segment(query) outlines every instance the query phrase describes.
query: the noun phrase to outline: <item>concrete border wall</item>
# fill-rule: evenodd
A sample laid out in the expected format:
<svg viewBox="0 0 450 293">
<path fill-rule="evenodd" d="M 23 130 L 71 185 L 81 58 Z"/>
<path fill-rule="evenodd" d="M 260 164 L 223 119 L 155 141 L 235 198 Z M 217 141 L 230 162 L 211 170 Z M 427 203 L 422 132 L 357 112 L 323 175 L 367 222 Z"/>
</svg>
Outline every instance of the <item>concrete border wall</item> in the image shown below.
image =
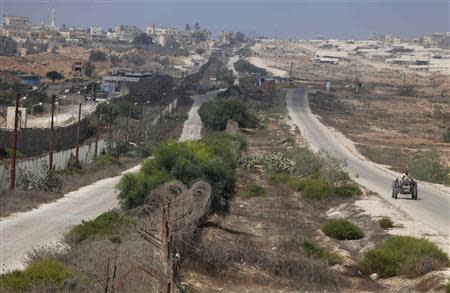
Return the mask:
<svg viewBox="0 0 450 293">
<path fill-rule="evenodd" d="M 48 154 L 46 153 L 38 157 L 31 159 L 17 161 L 17 179 L 20 172 L 20 170 L 27 170 L 36 173 L 47 172 L 43 168 L 43 166 L 48 166 Z M 76 148 L 72 148 L 54 153 L 54 161 L 53 165 L 56 170 L 64 170 L 67 166 L 71 154 L 75 155 Z M 95 149 L 95 142 L 91 143 L 92 144 L 80 146 L 79 159 L 84 164 L 89 164 L 93 160 Z M 0 191 L 7 189 L 9 177 L 9 167 L 0 164 Z M 163 115 L 171 114 L 177 106 L 178 99 L 176 97 L 169 105 L 164 108 Z M 107 142 L 104 140 L 99 140 L 98 150 L 98 154 L 107 150 Z M 153 120 L 152 125 L 156 125 L 161 121 L 160 113 L 158 113 L 157 117 Z M 44 142 L 45 150 L 48 150 L 48 140 Z M 86 123 L 86 132 L 87 130 L 87 121 L 86 119 L 81 122 Z M 40 137 L 35 138 L 37 141 L 42 140 Z M 55 138 L 57 138 L 57 134 L 55 130 Z M 74 141 L 76 141 L 76 136 L 73 137 Z"/>
<path fill-rule="evenodd" d="M 50 132 L 50 128 L 26 128 L 18 130 L 17 145 L 17 150 L 21 153 L 28 156 L 33 156 L 41 154 L 48 151 L 49 146 Z M 76 139 L 77 123 L 63 127 L 58 127 L 54 129 L 54 146 L 55 150 L 60 150 L 70 148 L 76 146 Z M 13 130 L 9 129 L 0 129 L 0 146 L 6 149 L 11 148 L 11 143 Z M 82 141 L 87 138 L 89 131 L 89 123 L 86 118 L 80 121 L 80 140 Z"/>
</svg>

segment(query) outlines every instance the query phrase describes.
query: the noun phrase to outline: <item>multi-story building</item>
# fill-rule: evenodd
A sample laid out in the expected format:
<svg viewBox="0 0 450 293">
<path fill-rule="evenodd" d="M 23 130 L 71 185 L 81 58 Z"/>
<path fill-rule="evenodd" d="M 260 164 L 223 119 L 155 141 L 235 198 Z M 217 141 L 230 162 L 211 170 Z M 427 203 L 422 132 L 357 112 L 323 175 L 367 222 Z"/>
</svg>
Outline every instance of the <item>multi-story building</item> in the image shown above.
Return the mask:
<svg viewBox="0 0 450 293">
<path fill-rule="evenodd" d="M 91 26 L 90 31 L 90 33 L 91 37 L 96 38 L 102 37 L 103 35 L 103 31 L 102 27 L 95 26 Z"/>
<path fill-rule="evenodd" d="M 138 27 L 134 26 L 126 25 L 117 25 L 114 32 L 117 39 L 121 41 L 132 41 L 134 37 L 138 35 L 141 31 Z"/>
<path fill-rule="evenodd" d="M 31 29 L 31 25 L 29 20 L 28 17 L 22 16 L 4 16 L 3 19 L 2 28 L 5 35 L 10 36 L 25 36 Z"/>
</svg>

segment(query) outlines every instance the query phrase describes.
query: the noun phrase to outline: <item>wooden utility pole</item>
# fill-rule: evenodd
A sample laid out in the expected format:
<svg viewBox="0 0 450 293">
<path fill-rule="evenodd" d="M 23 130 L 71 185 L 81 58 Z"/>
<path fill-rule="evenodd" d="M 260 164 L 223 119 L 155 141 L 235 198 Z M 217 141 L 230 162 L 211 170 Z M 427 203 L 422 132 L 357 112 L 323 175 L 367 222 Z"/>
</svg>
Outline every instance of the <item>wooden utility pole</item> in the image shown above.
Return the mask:
<svg viewBox="0 0 450 293">
<path fill-rule="evenodd" d="M 138 141 L 138 145 L 142 144 L 141 143 L 142 128 L 143 112 L 143 104 L 141 101 L 140 106 L 140 113 L 139 128 Z"/>
<path fill-rule="evenodd" d="M 82 103 L 79 103 L 78 120 L 77 128 L 76 139 L 76 152 L 75 156 L 77 163 L 79 160 L 79 150 L 80 136 L 81 112 Z"/>
<path fill-rule="evenodd" d="M 98 105 L 97 110 L 97 115 L 96 132 L 96 138 L 95 145 L 94 158 L 97 158 L 98 148 L 99 135 L 100 127 L 100 109 L 101 109 L 100 105 Z"/>
<path fill-rule="evenodd" d="M 56 95 L 52 95 L 51 108 L 51 121 L 50 134 L 49 153 L 49 174 L 52 173 L 53 169 L 53 151 L 54 127 L 54 117 L 55 105 Z"/>
<path fill-rule="evenodd" d="M 112 130 L 113 114 L 113 109 L 111 106 L 110 114 L 109 129 L 109 138 L 111 141 L 112 137 Z"/>
<path fill-rule="evenodd" d="M 128 129 L 129 121 L 131 113 L 131 109 L 129 109 L 129 112 L 126 120 L 125 135 L 125 142 L 128 147 Z"/>
<path fill-rule="evenodd" d="M 18 116 L 19 112 L 20 94 L 17 94 L 16 97 L 15 111 L 14 124 L 14 129 L 12 135 L 12 155 L 10 169 L 9 187 L 9 191 L 14 191 L 15 185 L 16 166 L 17 144 L 17 134 L 18 122 L 19 118 Z"/>
<path fill-rule="evenodd" d="M 290 65 L 289 79 L 292 80 L 293 78 L 293 62 L 291 62 Z"/>
<path fill-rule="evenodd" d="M 163 123 L 163 110 L 164 104 L 165 94 L 167 93 L 162 93 L 162 96 L 160 102 L 160 122 Z"/>
<path fill-rule="evenodd" d="M 163 208 L 162 219 L 162 227 L 163 227 L 161 235 L 161 240 L 163 252 L 162 256 L 166 259 L 162 261 L 166 263 L 166 269 L 167 293 L 171 293 L 175 290 L 173 274 L 173 267 L 172 244 L 172 238 L 170 228 L 170 221 L 169 223 L 170 216 L 169 211 L 170 213 L 170 200 L 167 205 Z"/>
</svg>

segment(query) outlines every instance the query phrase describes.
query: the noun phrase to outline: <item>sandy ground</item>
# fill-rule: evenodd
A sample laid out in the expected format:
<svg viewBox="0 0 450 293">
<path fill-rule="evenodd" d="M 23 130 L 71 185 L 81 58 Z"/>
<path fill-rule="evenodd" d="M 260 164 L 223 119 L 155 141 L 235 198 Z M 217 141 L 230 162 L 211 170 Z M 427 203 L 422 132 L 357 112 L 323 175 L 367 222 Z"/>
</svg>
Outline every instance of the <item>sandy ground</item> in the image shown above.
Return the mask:
<svg viewBox="0 0 450 293">
<path fill-rule="evenodd" d="M 78 103 L 76 101 L 75 104 L 76 105 L 56 106 L 54 121 L 55 128 L 57 126 L 66 126 L 76 122 L 78 118 Z M 42 115 L 29 115 L 27 118 L 27 127 L 32 128 L 49 128 L 51 123 L 51 117 L 50 112 Z M 94 112 L 98 104 L 99 103 L 89 101 L 83 104 L 81 114 L 83 118 L 89 115 Z"/>
<path fill-rule="evenodd" d="M 287 71 L 281 70 L 273 67 L 268 64 L 267 60 L 264 59 L 259 57 L 249 57 L 248 60 L 249 62 L 258 67 L 264 68 L 265 69 L 270 73 L 276 76 L 283 77 L 287 77 L 288 75 Z"/>
</svg>

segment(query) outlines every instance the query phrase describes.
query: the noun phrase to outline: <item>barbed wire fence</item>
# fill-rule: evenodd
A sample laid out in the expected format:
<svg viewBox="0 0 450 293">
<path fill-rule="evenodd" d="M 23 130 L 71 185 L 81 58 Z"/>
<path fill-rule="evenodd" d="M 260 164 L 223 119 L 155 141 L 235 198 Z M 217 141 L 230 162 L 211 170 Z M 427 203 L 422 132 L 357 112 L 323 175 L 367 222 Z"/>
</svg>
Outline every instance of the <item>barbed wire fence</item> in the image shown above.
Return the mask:
<svg viewBox="0 0 450 293">
<path fill-rule="evenodd" d="M 146 220 L 136 223 L 134 229 L 147 244 L 144 249 L 148 249 L 153 259 L 137 261 L 118 276 L 117 254 L 108 258 L 105 270 L 104 287 L 104 293 L 120 293 L 131 292 L 129 286 L 135 286 L 134 282 L 148 282 L 147 288 L 151 287 L 154 292 L 175 292 L 176 287 L 181 283 L 178 264 L 181 257 L 176 245 L 194 234 L 200 222 L 204 220 L 209 210 L 211 203 L 211 187 L 206 181 L 197 181 L 188 189 L 182 182 L 174 180 L 163 185 L 153 191 L 148 202 L 130 213 Z"/>
</svg>

